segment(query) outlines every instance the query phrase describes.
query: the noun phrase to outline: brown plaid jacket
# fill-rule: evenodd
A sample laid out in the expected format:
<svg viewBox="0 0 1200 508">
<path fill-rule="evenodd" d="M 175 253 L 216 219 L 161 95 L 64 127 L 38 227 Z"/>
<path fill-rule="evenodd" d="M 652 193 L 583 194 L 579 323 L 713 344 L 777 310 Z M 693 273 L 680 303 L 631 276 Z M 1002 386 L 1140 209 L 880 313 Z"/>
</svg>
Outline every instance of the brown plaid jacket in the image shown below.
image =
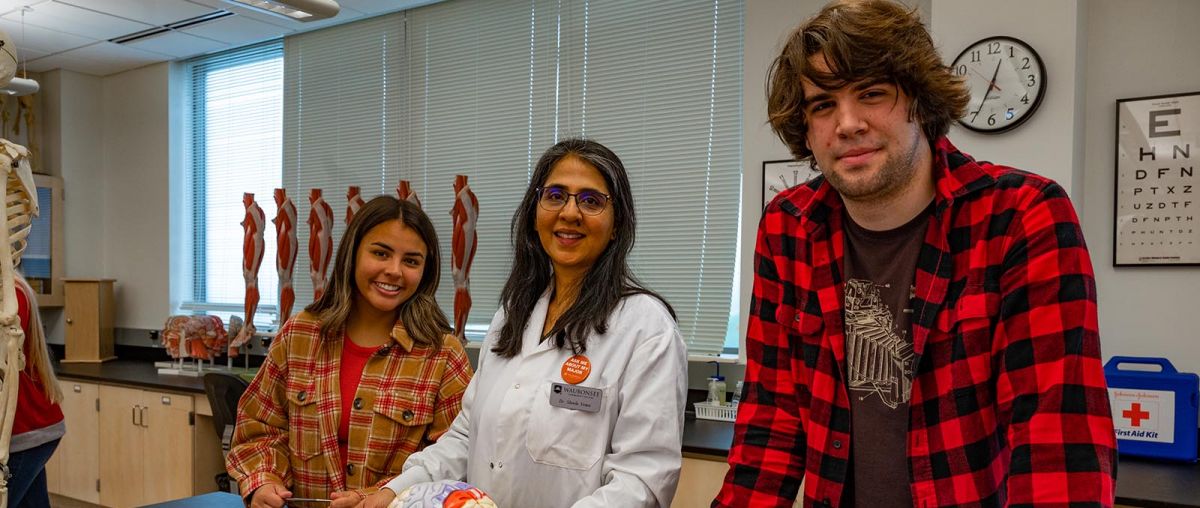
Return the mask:
<svg viewBox="0 0 1200 508">
<path fill-rule="evenodd" d="M 236 427 L 226 466 L 247 498 L 260 486 L 273 482 L 287 486 L 296 497 L 327 498 L 333 491 L 354 490 L 368 495 L 398 473 L 408 456 L 440 438 L 461 410 L 461 398 L 473 374 L 466 354 L 458 340 L 447 334 L 439 351 L 415 344 L 399 321 L 395 324 L 391 336 L 394 342 L 367 361 L 352 407 L 346 464 L 339 464 L 337 432 L 341 409 L 339 374 L 343 338 L 320 339 L 318 320 L 306 311 L 289 320 L 278 333 L 260 370 L 239 402 Z"/>
</svg>

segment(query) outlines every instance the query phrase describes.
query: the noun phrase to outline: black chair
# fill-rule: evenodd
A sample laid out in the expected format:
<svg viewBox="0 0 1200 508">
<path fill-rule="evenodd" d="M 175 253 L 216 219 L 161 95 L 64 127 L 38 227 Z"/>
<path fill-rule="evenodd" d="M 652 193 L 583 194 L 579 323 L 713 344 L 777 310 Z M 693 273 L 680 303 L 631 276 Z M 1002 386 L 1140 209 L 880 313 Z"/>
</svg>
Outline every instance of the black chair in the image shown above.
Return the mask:
<svg viewBox="0 0 1200 508">
<path fill-rule="evenodd" d="M 213 413 L 212 419 L 216 433 L 221 443 L 223 456 L 228 453 L 236 419 L 238 402 L 249 385 L 241 376 L 223 372 L 209 372 L 204 374 L 205 391 Z M 237 493 L 236 485 L 227 473 L 223 472 L 215 477 L 219 491 Z"/>
</svg>

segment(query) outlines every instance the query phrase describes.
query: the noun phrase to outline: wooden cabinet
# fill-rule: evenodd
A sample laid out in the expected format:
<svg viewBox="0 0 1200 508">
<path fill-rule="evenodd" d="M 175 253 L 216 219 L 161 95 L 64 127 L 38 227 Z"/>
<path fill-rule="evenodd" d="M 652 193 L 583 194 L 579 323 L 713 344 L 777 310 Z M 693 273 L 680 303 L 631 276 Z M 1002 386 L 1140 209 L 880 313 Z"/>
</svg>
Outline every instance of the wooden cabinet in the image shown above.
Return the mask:
<svg viewBox="0 0 1200 508">
<path fill-rule="evenodd" d="M 56 452 L 47 465 L 47 481 L 50 492 L 94 504 L 119 508 L 145 505 L 188 497 L 213 490 L 211 475 L 205 485 L 196 481 L 194 445 L 196 438 L 193 415 L 193 395 L 188 395 L 66 380 L 61 380 L 64 397 L 62 407 L 66 421 L 67 431 Z"/>
<path fill-rule="evenodd" d="M 694 454 L 685 452 L 678 486 L 671 508 L 683 508 L 705 506 L 709 506 L 720 490 L 728 469 L 727 457 Z M 803 507 L 802 496 L 798 496 L 793 506 L 799 508 Z M 800 492 L 804 492 L 802 483 Z"/>
<path fill-rule="evenodd" d="M 192 396 L 105 385 L 99 388 L 101 404 L 99 430 L 103 438 L 100 443 L 100 504 L 114 507 L 139 506 L 187 497 L 193 495 L 193 401 Z"/>
<path fill-rule="evenodd" d="M 79 362 L 96 363 L 114 359 L 114 296 L 112 279 L 68 279 L 64 281 L 65 293 L 65 357 L 62 362 Z"/>
<path fill-rule="evenodd" d="M 677 508 L 708 506 L 720 490 L 729 465 L 722 457 L 694 456 L 688 455 L 683 458 L 683 463 L 677 490 L 671 506 Z"/>
<path fill-rule="evenodd" d="M 97 385 L 60 379 L 60 386 L 64 395 L 61 407 L 64 414 L 67 430 L 54 454 L 46 466 L 48 487 L 50 492 L 95 504 L 100 502 L 99 489 L 99 394 Z"/>
</svg>

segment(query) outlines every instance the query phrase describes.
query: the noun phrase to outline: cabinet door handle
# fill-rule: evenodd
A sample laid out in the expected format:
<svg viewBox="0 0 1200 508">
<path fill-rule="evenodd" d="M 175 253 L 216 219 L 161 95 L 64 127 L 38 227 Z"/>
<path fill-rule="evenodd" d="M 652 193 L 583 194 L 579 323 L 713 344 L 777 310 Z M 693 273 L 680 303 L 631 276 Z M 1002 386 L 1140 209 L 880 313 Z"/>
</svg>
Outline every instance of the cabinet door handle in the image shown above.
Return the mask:
<svg viewBox="0 0 1200 508">
<path fill-rule="evenodd" d="M 140 409 L 141 417 L 141 425 L 146 428 L 150 428 L 148 424 L 146 424 L 146 419 L 145 412 L 147 408 L 146 406 L 142 406 Z"/>
<path fill-rule="evenodd" d="M 133 425 L 137 426 L 138 424 L 137 419 L 138 411 L 138 407 L 135 405 L 131 410 L 131 420 Z"/>
<path fill-rule="evenodd" d="M 72 319 L 68 317 L 65 321 L 67 325 L 73 324 L 73 320 Z"/>
<path fill-rule="evenodd" d="M 73 386 L 73 391 L 76 393 L 81 393 L 81 385 L 77 384 L 76 384 L 74 385 Z"/>
</svg>

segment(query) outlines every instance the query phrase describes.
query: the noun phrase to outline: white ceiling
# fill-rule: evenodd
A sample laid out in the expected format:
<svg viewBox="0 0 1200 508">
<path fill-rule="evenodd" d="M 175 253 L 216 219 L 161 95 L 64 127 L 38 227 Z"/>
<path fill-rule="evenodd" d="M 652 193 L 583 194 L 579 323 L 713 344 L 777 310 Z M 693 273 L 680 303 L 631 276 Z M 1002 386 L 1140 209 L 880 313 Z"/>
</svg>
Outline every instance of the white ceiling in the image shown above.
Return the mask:
<svg viewBox="0 0 1200 508">
<path fill-rule="evenodd" d="M 0 27 L 16 45 L 21 63 L 32 73 L 62 69 L 103 76 L 158 62 L 185 58 L 436 2 L 437 0 L 338 0 L 341 9 L 335 18 L 303 23 L 224 0 L 0 0 Z M 226 10 L 233 15 L 121 44 L 114 43 L 109 40 L 204 15 Z"/>
</svg>

